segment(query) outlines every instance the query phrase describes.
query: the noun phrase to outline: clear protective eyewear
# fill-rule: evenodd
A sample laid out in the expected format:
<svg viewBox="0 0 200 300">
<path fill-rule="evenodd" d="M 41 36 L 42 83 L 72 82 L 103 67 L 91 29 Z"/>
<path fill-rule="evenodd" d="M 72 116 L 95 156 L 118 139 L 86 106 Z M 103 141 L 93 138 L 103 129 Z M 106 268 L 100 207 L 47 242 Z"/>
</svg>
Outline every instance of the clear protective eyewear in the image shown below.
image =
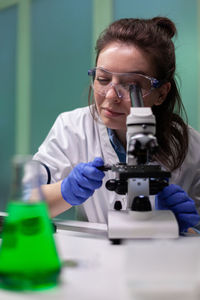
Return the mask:
<svg viewBox="0 0 200 300">
<path fill-rule="evenodd" d="M 164 80 L 157 80 L 156 78 L 145 75 L 135 72 L 119 73 L 115 72 L 111 72 L 101 67 L 97 67 L 92 69 L 88 70 L 88 75 L 92 77 L 92 81 L 91 86 L 95 92 L 102 96 L 106 96 L 106 95 L 110 88 L 114 88 L 115 91 L 119 99 L 130 101 L 130 86 L 135 85 L 139 86 L 141 90 L 142 97 L 149 95 L 153 90 L 160 87 L 164 82 Z M 112 82 L 112 76 L 117 76 L 119 79 L 119 83 L 116 84 Z"/>
</svg>

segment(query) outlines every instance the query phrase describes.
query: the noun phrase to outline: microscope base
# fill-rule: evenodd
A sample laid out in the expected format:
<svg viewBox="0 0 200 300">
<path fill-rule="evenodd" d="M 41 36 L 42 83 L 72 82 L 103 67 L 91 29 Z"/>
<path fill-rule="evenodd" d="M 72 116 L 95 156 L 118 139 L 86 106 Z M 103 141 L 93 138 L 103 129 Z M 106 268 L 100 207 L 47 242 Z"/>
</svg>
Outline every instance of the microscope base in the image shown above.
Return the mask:
<svg viewBox="0 0 200 300">
<path fill-rule="evenodd" d="M 140 212 L 125 210 L 118 211 L 114 210 L 110 210 L 108 214 L 108 238 L 112 240 L 114 239 L 118 239 L 149 238 L 160 238 L 158 239 L 167 238 L 178 238 L 179 232 L 178 224 L 174 215 L 170 210 L 155 210 L 147 212 Z"/>
</svg>

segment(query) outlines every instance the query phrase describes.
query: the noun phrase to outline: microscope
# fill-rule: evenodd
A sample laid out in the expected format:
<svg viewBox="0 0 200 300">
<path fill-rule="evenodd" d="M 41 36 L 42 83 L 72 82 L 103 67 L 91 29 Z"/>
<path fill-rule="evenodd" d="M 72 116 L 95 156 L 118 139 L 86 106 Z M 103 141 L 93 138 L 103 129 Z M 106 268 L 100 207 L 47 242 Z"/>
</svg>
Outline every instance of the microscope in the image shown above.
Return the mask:
<svg viewBox="0 0 200 300">
<path fill-rule="evenodd" d="M 122 239 L 170 238 L 177 238 L 179 234 L 178 224 L 172 211 L 168 210 L 158 210 L 152 209 L 152 205 L 150 199 L 164 188 L 168 183 L 170 176 L 170 172 L 168 172 L 159 164 L 152 160 L 152 156 L 158 151 L 158 146 L 157 139 L 155 135 L 156 131 L 156 123 L 155 118 L 150 107 L 144 107 L 140 88 L 136 85 L 130 85 L 130 95 L 132 106 L 126 122 L 127 128 L 127 156 L 126 163 L 120 163 L 110 166 L 104 166 L 104 170 L 112 170 L 115 174 L 115 179 L 111 179 L 106 182 L 106 189 L 113 191 L 120 195 L 125 195 L 126 208 L 124 208 L 120 200 L 115 202 L 112 209 L 108 211 L 108 238 L 114 243 L 119 243 Z"/>
</svg>

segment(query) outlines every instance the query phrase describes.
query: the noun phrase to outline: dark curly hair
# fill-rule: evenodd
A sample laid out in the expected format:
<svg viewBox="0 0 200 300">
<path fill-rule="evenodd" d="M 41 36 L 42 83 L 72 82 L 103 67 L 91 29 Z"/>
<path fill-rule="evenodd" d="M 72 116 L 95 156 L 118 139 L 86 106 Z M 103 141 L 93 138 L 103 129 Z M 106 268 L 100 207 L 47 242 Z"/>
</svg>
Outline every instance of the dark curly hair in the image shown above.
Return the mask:
<svg viewBox="0 0 200 300">
<path fill-rule="evenodd" d="M 116 41 L 130 45 L 132 44 L 143 50 L 151 59 L 155 67 L 156 73 L 156 78 L 162 80 L 166 80 L 171 83 L 171 88 L 165 100 L 161 105 L 152 107 L 152 110 L 156 118 L 156 134 L 159 146 L 159 150 L 155 157 L 160 162 L 171 171 L 181 166 L 188 150 L 188 140 L 187 117 L 176 83 L 175 76 L 176 61 L 174 44 L 172 38 L 177 34 L 175 25 L 170 19 L 163 17 L 156 17 L 151 19 L 141 19 L 127 18 L 118 20 L 109 25 L 109 27 L 104 30 L 99 37 L 96 44 L 96 63 L 97 63 L 100 52 L 111 43 Z M 186 124 L 183 119 L 183 113 L 186 121 Z M 91 89 L 88 96 L 91 97 Z"/>
</svg>

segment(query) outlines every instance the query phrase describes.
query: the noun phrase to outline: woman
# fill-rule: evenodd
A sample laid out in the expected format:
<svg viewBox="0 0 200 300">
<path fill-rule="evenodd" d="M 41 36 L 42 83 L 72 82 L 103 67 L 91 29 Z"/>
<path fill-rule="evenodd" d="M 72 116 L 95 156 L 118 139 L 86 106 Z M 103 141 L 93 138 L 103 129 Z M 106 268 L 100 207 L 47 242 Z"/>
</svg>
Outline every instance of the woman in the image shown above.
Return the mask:
<svg viewBox="0 0 200 300">
<path fill-rule="evenodd" d="M 122 19 L 114 22 L 102 33 L 97 41 L 96 47 L 97 55 L 95 68 L 88 71 L 92 78 L 93 97 L 94 103 L 88 107 L 80 108 L 70 112 L 62 113 L 57 119 L 50 132 L 34 157 L 46 165 L 51 173 L 51 184 L 44 186 L 44 192 L 50 207 L 51 214 L 54 216 L 68 209 L 74 205 L 78 205 L 78 212 L 80 217 L 91 222 L 106 222 L 108 209 L 111 202 L 118 200 L 124 202 L 124 197 L 112 192 L 106 191 L 105 182 L 109 179 L 114 177 L 111 171 L 104 173 L 97 168 L 105 164 L 114 164 L 120 161 L 124 162 L 126 158 L 126 118 L 129 113 L 131 104 L 128 92 L 130 84 L 137 83 L 141 88 L 144 102 L 144 106 L 151 107 L 156 119 L 156 135 L 160 148 L 154 159 L 167 168 L 172 174 L 170 185 L 156 196 L 156 209 L 171 209 L 176 215 L 181 233 L 199 222 L 199 216 L 196 209 L 199 205 L 200 195 L 200 155 L 194 151 L 200 143 L 200 135 L 193 129 L 187 126 L 181 117 L 183 106 L 176 85 L 174 77 L 175 71 L 175 52 L 172 37 L 177 33 L 174 23 L 166 18 L 159 17 L 151 19 Z"/>
</svg>

